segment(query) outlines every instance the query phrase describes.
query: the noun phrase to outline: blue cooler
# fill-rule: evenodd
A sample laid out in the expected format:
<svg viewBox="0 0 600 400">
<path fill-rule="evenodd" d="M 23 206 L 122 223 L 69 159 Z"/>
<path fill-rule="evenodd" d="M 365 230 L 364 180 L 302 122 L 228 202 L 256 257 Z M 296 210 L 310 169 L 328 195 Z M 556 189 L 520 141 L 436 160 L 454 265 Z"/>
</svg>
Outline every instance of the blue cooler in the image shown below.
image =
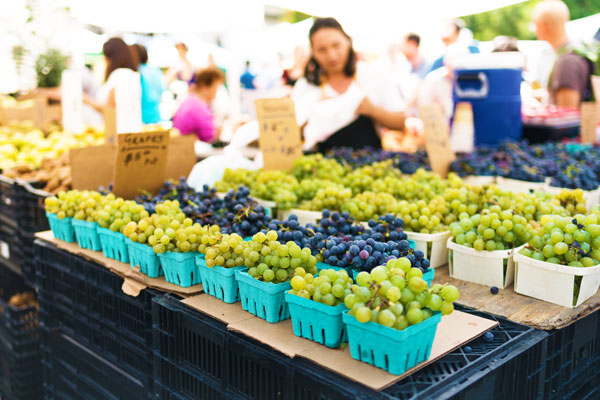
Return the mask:
<svg viewBox="0 0 600 400">
<path fill-rule="evenodd" d="M 471 103 L 473 111 L 475 145 L 494 145 L 504 140 L 520 140 L 522 136 L 522 124 L 520 88 L 522 79 L 522 56 L 509 53 L 493 53 L 491 54 L 477 54 L 466 56 L 458 62 L 454 70 L 453 93 L 453 100 L 455 105 L 459 102 L 467 102 Z"/>
</svg>

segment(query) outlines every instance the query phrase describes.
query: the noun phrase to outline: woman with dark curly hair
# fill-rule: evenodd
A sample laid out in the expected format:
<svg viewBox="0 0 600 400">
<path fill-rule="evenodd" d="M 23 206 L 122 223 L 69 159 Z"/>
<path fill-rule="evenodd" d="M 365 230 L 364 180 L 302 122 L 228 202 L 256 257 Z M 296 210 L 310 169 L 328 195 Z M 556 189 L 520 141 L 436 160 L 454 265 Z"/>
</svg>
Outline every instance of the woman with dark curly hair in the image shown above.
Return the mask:
<svg viewBox="0 0 600 400">
<path fill-rule="evenodd" d="M 334 18 L 317 18 L 310 31 L 311 56 L 306 66 L 303 77 L 295 84 L 291 97 L 295 104 L 298 123 L 303 129 L 306 150 L 316 147 L 321 153 L 333 147 L 344 146 L 359 148 L 367 146 L 381 148 L 379 127 L 402 130 L 405 118 L 399 93 L 390 85 L 386 83 L 386 77 L 357 62 L 358 58 L 349 36 Z"/>
</svg>

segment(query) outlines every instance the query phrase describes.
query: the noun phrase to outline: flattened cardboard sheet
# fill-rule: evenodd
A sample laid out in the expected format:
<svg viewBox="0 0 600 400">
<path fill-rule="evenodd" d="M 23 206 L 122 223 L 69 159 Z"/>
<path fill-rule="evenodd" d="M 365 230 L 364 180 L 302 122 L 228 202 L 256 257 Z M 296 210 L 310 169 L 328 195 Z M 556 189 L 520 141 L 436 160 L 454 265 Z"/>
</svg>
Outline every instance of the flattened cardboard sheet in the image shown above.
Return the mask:
<svg viewBox="0 0 600 400">
<path fill-rule="evenodd" d="M 207 294 L 200 294 L 188 298 L 182 301 L 182 303 L 227 324 L 231 324 L 255 317 L 242 309 L 239 302 L 231 304 L 225 303 L 214 297 Z"/>
<path fill-rule="evenodd" d="M 130 283 L 126 285 L 127 289 L 130 293 L 124 291 L 127 295 L 135 291 L 137 287 L 142 290 L 140 285 L 165 292 L 175 293 L 183 297 L 189 297 L 190 295 L 197 294 L 202 292 L 202 285 L 196 285 L 185 288 L 170 283 L 165 280 L 164 276 L 157 278 L 150 278 L 144 275 L 136 274 L 129 264 L 106 258 L 101 251 L 94 251 L 80 248 L 76 242 L 72 243 L 68 243 L 55 238 L 50 230 L 36 233 L 36 237 L 55 245 L 59 248 L 73 254 L 82 256 L 103 266 L 120 276 L 129 281 L 136 281 L 135 285 Z M 143 281 L 138 280 L 143 278 Z"/>
<path fill-rule="evenodd" d="M 69 161 L 73 188 L 79 190 L 97 190 L 101 186 L 108 188 L 113 179 L 116 154 L 116 146 L 112 145 L 100 145 L 98 146 L 91 146 L 80 148 L 74 148 L 69 151 Z"/>
<path fill-rule="evenodd" d="M 167 157 L 166 176 L 167 179 L 173 179 L 177 180 L 181 177 L 187 178 L 192 169 L 196 163 L 195 144 L 195 135 L 182 135 L 170 138 L 168 153 Z"/>
</svg>

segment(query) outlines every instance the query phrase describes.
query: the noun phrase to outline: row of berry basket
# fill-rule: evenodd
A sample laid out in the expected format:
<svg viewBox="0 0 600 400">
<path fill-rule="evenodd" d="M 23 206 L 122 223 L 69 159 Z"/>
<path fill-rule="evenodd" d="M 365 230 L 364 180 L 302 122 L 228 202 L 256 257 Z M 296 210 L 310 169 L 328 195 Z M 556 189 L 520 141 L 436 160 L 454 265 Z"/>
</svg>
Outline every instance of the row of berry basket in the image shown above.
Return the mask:
<svg viewBox="0 0 600 400">
<path fill-rule="evenodd" d="M 509 250 L 479 251 L 457 244 L 450 238 L 447 242 L 447 246 L 450 250 L 449 255 L 449 273 L 452 278 L 494 287 L 506 288 L 514 284 L 514 292 L 548 302 L 571 308 L 577 307 L 597 293 L 600 286 L 600 265 L 586 268 L 579 268 L 560 265 L 536 260 L 519 254 L 519 250 L 525 246 Z"/>
<path fill-rule="evenodd" d="M 244 310 L 273 324 L 291 318 L 294 334 L 335 349 L 347 341 L 353 358 L 381 368 L 393 374 L 400 374 L 428 358 L 441 314 L 437 312 L 427 320 L 401 331 L 371 322 L 359 323 L 354 316 L 347 314 L 345 304 L 331 306 L 288 293 L 291 288 L 290 281 L 277 284 L 257 280 L 248 274 L 246 266 L 227 268 L 218 266 L 208 267 L 202 254 L 196 253 L 173 253 L 155 254 L 150 247 L 132 242 L 122 234 L 100 227 L 95 223 L 66 218 L 60 220 L 55 214 L 48 214 L 50 225 L 56 238 L 69 242 L 77 241 L 80 247 L 103 252 L 106 257 L 130 263 L 132 267 L 139 266 L 141 272 L 151 277 L 159 277 L 163 270 L 166 280 L 184 287 L 201 283 L 206 293 L 226 303 L 240 302 Z M 435 271 L 430 267 L 422 276 L 430 286 Z M 320 262 L 317 268 L 333 270 L 341 274 L 348 274 L 340 268 L 334 268 Z"/>
</svg>

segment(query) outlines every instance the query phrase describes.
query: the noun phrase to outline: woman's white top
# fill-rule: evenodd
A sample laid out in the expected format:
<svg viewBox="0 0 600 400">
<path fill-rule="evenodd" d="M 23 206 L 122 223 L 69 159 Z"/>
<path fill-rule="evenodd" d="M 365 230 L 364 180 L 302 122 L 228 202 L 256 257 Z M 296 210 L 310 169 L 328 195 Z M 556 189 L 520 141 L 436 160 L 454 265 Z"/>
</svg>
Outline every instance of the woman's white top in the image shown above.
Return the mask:
<svg viewBox="0 0 600 400">
<path fill-rule="evenodd" d="M 139 73 L 128 68 L 118 68 L 111 73 L 106 81 L 98 91 L 97 99 L 100 104 L 107 104 L 110 93 L 114 88 L 115 97 L 116 123 L 117 133 L 128 133 L 141 131 L 142 127 L 141 104 L 141 82 Z"/>
<path fill-rule="evenodd" d="M 344 93 L 340 94 L 333 89 L 328 83 L 318 86 L 311 84 L 304 78 L 300 78 L 294 86 L 291 97 L 295 105 L 297 122 L 300 127 L 306 123 L 304 130 L 304 136 L 305 140 L 304 149 L 310 149 L 316 144 L 325 140 L 340 129 L 348 125 L 358 118 L 355 111 L 366 96 L 373 104 L 392 112 L 403 111 L 403 104 L 401 96 L 395 86 L 389 84 L 389 77 L 376 64 L 357 63 L 357 69 L 356 78 Z"/>
</svg>

